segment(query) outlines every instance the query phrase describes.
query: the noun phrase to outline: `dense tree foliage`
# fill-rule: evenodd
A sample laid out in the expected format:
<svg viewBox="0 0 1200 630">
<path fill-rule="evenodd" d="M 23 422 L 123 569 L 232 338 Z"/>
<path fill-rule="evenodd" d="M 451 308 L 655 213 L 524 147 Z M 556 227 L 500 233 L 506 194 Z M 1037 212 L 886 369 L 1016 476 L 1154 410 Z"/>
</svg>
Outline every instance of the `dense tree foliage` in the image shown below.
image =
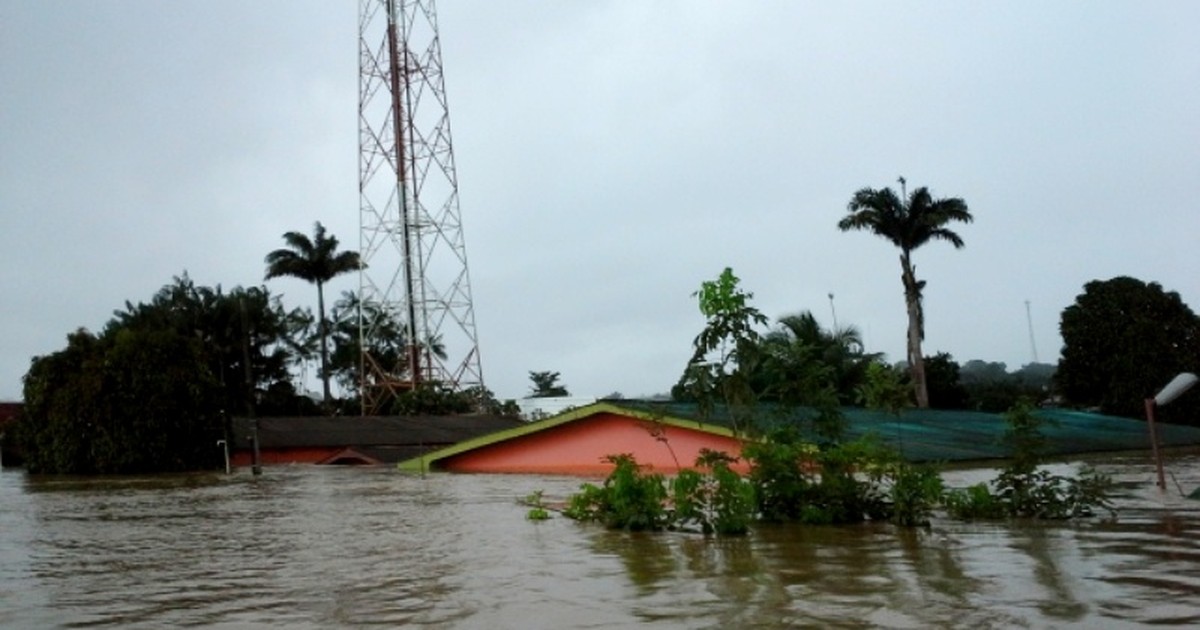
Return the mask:
<svg viewBox="0 0 1200 630">
<path fill-rule="evenodd" d="M 966 388 L 961 384 L 960 367 L 949 353 L 940 352 L 926 359 L 925 368 L 930 407 L 936 409 L 968 409 L 968 394 Z"/>
<path fill-rule="evenodd" d="M 185 274 L 161 289 L 149 302 L 134 305 L 126 301 L 125 309 L 117 312 L 105 328 L 104 335 L 113 334 L 123 329 L 164 330 L 183 336 L 193 337 L 200 342 L 206 367 L 223 388 L 219 407 L 231 414 L 246 414 L 259 394 L 275 384 L 289 380 L 288 368 L 296 348 L 305 344 L 306 329 L 295 324 L 307 316 L 302 310 L 285 311 L 279 299 L 262 287 L 235 288 L 227 293 L 219 286 L 214 288 L 198 286 Z"/>
<path fill-rule="evenodd" d="M 908 315 L 907 358 L 918 407 L 924 408 L 929 406 L 924 363 L 921 347 L 924 338 L 923 293 L 925 282 L 916 279 L 916 268 L 912 261 L 912 252 L 932 240 L 945 240 L 960 249 L 964 244 L 960 236 L 945 226 L 953 222 L 970 223 L 973 219 L 965 202 L 959 198 L 934 199 L 925 186 L 914 190 L 910 196 L 902 197 L 889 188 L 878 189 L 864 188 L 856 192 L 848 205 L 848 214 L 839 221 L 838 226 L 840 230 L 867 230 L 890 241 L 901 250 L 902 279 Z M 905 179 L 899 178 L 903 188 Z"/>
<path fill-rule="evenodd" d="M 82 330 L 69 336 L 67 349 L 35 359 L 25 378 L 25 413 L 20 429 L 30 472 L 79 473 L 127 473 L 180 470 L 216 466 L 220 456 L 214 441 L 223 437 L 223 423 L 219 407 L 219 384 L 207 367 L 201 341 L 163 329 L 121 328 L 99 337 Z"/>
<path fill-rule="evenodd" d="M 288 380 L 288 313 L 262 288 L 223 290 L 196 286 L 186 275 L 160 290 L 149 303 L 126 304 L 98 335 L 82 330 L 69 335 L 66 349 L 34 359 L 24 381 L 25 412 L 19 429 L 30 471 L 65 473 L 123 473 L 182 470 L 217 466 L 221 457 L 215 441 L 225 437 L 226 419 L 232 414 L 276 405 L 300 412 L 308 399 L 296 395 Z"/>
<path fill-rule="evenodd" d="M 1063 395 L 1073 404 L 1098 407 L 1105 413 L 1131 417 L 1143 416 L 1143 399 L 1152 397 L 1178 373 L 1200 371 L 1200 319 L 1182 300 L 1178 293 L 1165 291 L 1158 283 L 1148 283 L 1129 277 L 1117 277 L 1109 280 L 1089 282 L 1073 304 L 1063 311 L 1059 325 L 1064 347 L 1056 379 Z M 1200 423 L 1200 395 L 1191 392 L 1159 411 L 1158 417 L 1165 421 Z"/>
<path fill-rule="evenodd" d="M 769 320 L 748 302 L 753 295 L 738 287 L 740 280 L 727 268 L 716 281 L 704 283 L 696 294 L 707 324 L 693 342 L 693 355 L 677 384 L 671 389 L 671 399 L 697 403 L 701 414 L 711 414 L 720 406 L 739 430 L 757 430 L 754 418 L 760 412 L 785 411 L 802 405 L 817 410 L 814 425 L 820 435 L 834 436 L 840 431 L 841 417 L 837 407 L 857 403 L 871 365 L 879 360 L 880 355 L 865 352 L 860 333 L 852 326 L 835 329 L 823 329 L 812 313 L 805 311 L 781 317 L 774 328 L 762 333 L 757 329 Z"/>
<path fill-rule="evenodd" d="M 780 317 L 776 328 L 768 332 L 761 341 L 760 355 L 765 358 L 756 375 L 756 383 L 769 398 L 786 401 L 792 396 L 804 399 L 795 401 L 811 403 L 815 391 L 826 390 L 826 394 L 836 398 L 836 403 L 846 405 L 856 403 L 856 393 L 864 381 L 868 367 L 879 355 L 865 352 L 860 332 L 853 325 L 832 330 L 822 328 L 810 310 Z"/>
<path fill-rule="evenodd" d="M 1043 363 L 1030 363 L 1013 372 L 1009 372 L 1004 362 L 987 362 L 980 360 L 969 360 L 960 367 L 960 382 L 967 395 L 967 409 L 995 413 L 1006 411 L 1024 400 L 1040 403 L 1051 403 L 1056 399 L 1052 381 L 1057 366 Z"/>
</svg>

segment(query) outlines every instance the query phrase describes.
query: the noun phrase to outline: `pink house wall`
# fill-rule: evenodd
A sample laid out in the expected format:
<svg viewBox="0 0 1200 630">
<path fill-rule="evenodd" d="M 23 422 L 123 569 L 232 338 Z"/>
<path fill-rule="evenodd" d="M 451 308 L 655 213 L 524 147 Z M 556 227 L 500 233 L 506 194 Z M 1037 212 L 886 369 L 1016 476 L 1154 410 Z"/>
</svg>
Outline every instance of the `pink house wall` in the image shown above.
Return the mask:
<svg viewBox="0 0 1200 630">
<path fill-rule="evenodd" d="M 725 452 L 736 457 L 740 454 L 742 442 L 734 438 L 604 412 L 548 429 L 446 458 L 435 463 L 435 467 L 456 472 L 489 473 L 522 473 L 603 475 L 612 470 L 612 464 L 603 460 L 606 455 L 629 453 L 641 464 L 659 472 L 670 474 L 678 471 L 679 466 L 693 467 L 701 448 Z M 743 474 L 749 469 L 743 461 L 731 466 Z M 665 441 L 657 438 L 651 431 L 658 432 Z"/>
</svg>

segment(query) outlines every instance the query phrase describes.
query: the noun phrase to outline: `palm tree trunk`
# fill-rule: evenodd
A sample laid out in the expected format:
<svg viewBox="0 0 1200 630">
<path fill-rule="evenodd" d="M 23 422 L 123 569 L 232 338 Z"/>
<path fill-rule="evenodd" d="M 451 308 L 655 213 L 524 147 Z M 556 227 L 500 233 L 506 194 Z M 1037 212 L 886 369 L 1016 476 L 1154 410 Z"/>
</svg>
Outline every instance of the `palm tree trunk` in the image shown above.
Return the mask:
<svg viewBox="0 0 1200 630">
<path fill-rule="evenodd" d="M 323 295 L 323 283 L 317 281 L 319 319 L 318 326 L 320 342 L 321 364 L 321 376 L 323 387 L 323 401 L 327 413 L 331 405 L 331 393 L 329 381 L 327 339 L 328 328 L 325 315 L 325 311 Z"/>
<path fill-rule="evenodd" d="M 923 317 L 921 299 L 921 287 L 916 279 L 908 252 L 903 252 L 901 256 L 902 274 L 908 318 L 907 349 L 910 372 L 918 408 L 924 409 L 929 407 L 928 395 L 921 344 L 923 336 Z"/>
</svg>

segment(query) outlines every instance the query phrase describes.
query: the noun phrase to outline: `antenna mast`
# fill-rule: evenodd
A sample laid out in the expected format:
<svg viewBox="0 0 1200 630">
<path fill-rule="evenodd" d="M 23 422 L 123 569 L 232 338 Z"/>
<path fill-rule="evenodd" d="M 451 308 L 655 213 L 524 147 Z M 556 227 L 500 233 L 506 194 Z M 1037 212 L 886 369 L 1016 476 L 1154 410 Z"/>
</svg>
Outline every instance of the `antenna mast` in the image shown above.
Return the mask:
<svg viewBox="0 0 1200 630">
<path fill-rule="evenodd" d="M 1033 363 L 1038 363 L 1038 357 L 1033 328 L 1031 313 L 1030 301 L 1027 299 L 1025 302 L 1028 330 L 1032 353 Z"/>
<path fill-rule="evenodd" d="M 470 287 L 434 0 L 359 0 L 359 108 L 360 256 L 365 266 L 360 273 L 360 383 L 363 415 L 378 413 L 397 395 L 425 384 L 440 384 L 456 390 L 483 386 Z M 397 323 L 404 338 L 397 339 Z"/>
</svg>

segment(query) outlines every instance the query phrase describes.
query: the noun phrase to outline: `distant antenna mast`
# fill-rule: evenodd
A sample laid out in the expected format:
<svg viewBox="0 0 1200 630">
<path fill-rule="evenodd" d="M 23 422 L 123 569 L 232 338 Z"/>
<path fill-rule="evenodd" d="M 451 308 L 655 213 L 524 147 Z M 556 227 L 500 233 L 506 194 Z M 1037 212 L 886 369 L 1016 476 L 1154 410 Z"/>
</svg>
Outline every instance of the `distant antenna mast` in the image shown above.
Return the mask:
<svg viewBox="0 0 1200 630">
<path fill-rule="evenodd" d="M 396 395 L 426 383 L 438 383 L 457 390 L 483 385 L 463 232 L 434 0 L 359 0 L 360 257 L 365 264 L 360 276 L 361 397 L 363 414 L 378 413 Z M 403 321 L 403 348 L 383 348 L 378 341 L 387 338 L 387 328 Z"/>
<path fill-rule="evenodd" d="M 1032 353 L 1033 363 L 1038 363 L 1038 356 L 1033 329 L 1031 313 L 1031 304 L 1028 298 L 1025 302 L 1028 330 Z"/>
</svg>

